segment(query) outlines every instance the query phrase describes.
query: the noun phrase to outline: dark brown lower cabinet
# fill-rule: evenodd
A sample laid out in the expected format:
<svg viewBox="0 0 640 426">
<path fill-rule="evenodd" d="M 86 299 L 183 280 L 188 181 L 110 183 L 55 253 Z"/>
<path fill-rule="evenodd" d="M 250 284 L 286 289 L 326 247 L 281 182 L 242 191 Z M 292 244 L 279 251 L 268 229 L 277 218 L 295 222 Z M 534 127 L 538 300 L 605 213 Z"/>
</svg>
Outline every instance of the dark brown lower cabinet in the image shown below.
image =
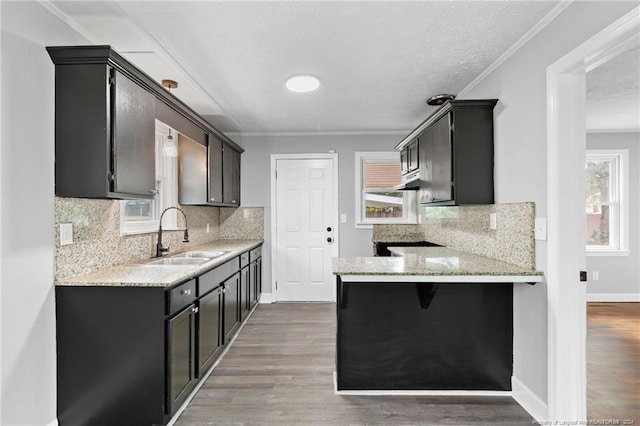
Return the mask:
<svg viewBox="0 0 640 426">
<path fill-rule="evenodd" d="M 224 346 L 230 342 L 248 313 L 248 306 L 256 299 L 260 286 L 256 279 L 259 275 L 260 265 L 254 255 L 251 265 L 248 252 L 171 288 L 120 286 L 56 286 L 57 402 L 57 418 L 60 426 L 165 425 L 181 406 L 197 384 L 216 361 Z"/>
<path fill-rule="evenodd" d="M 171 319 L 167 320 L 167 339 L 168 343 L 167 362 L 167 404 L 168 414 L 173 414 L 180 407 L 187 397 L 195 384 L 195 316 L 196 312 L 195 305 L 191 304 L 181 312 Z"/>
<path fill-rule="evenodd" d="M 224 317 L 223 325 L 224 329 L 224 344 L 227 344 L 236 330 L 239 324 L 240 313 L 239 309 L 240 303 L 240 274 L 238 273 L 229 278 L 223 283 Z"/>
<path fill-rule="evenodd" d="M 220 334 L 220 330 L 222 309 L 221 303 L 222 297 L 222 288 L 218 287 L 200 298 L 197 304 L 198 310 L 197 319 L 198 341 L 198 377 L 202 377 L 214 362 L 218 355 L 221 349 L 222 341 Z"/>
<path fill-rule="evenodd" d="M 250 311 L 252 305 L 251 300 L 251 296 L 253 292 L 252 288 L 251 273 L 250 274 L 251 268 L 249 265 L 241 269 L 240 276 L 241 299 L 240 303 L 241 319 L 243 322 L 245 318 L 246 319 Z"/>
</svg>

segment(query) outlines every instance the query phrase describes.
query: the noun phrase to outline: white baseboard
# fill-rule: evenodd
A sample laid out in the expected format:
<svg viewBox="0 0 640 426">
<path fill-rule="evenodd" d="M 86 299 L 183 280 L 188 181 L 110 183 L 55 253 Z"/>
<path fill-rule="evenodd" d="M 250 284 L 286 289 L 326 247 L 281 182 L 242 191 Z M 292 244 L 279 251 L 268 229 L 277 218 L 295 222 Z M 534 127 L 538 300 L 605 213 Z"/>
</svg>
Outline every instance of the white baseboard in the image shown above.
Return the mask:
<svg viewBox="0 0 640 426">
<path fill-rule="evenodd" d="M 586 298 L 587 302 L 640 302 L 640 294 L 626 293 L 617 293 L 619 294 L 611 293 L 587 293 Z"/>
<path fill-rule="evenodd" d="M 537 422 L 541 422 L 540 424 L 548 419 L 548 409 L 547 404 L 543 401 L 532 391 L 518 379 L 516 377 L 512 377 L 512 398 L 525 409 Z"/>
<path fill-rule="evenodd" d="M 59 424 L 57 419 L 58 418 L 54 419 L 48 423 L 47 424 L 46 426 L 58 426 Z"/>
<path fill-rule="evenodd" d="M 272 294 L 270 293 L 261 293 L 260 299 L 259 302 L 261 304 L 269 304 L 273 303 Z"/>
</svg>

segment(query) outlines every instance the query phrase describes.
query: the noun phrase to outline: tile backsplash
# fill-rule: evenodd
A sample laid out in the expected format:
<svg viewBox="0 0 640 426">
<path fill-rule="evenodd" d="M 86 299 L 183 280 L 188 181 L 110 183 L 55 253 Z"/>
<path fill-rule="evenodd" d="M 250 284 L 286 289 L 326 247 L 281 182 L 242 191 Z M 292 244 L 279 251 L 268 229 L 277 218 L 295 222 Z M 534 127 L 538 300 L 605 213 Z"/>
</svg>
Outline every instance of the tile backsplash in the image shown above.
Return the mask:
<svg viewBox="0 0 640 426">
<path fill-rule="evenodd" d="M 424 240 L 459 250 L 485 256 L 529 268 L 535 268 L 535 247 L 534 232 L 535 210 L 534 203 L 510 203 L 506 204 L 440 207 L 418 206 L 419 223 L 415 225 L 373 225 L 373 241 L 415 241 Z M 497 230 L 490 229 L 490 216 L 492 212 L 496 214 Z"/>
<path fill-rule="evenodd" d="M 264 238 L 264 207 L 248 207 L 244 208 L 220 208 L 220 239 L 260 239 Z"/>
<path fill-rule="evenodd" d="M 56 278 L 60 278 L 84 274 L 100 269 L 151 258 L 155 253 L 155 246 L 157 239 L 157 233 L 126 235 L 120 235 L 120 202 L 116 200 L 66 198 L 56 197 L 55 204 Z M 171 231 L 163 230 L 163 242 L 170 245 L 172 252 L 182 251 L 192 247 L 219 239 L 259 239 L 263 238 L 263 214 L 262 209 L 225 209 L 215 207 L 179 206 L 186 212 L 189 228 L 189 243 L 182 243 L 183 231 Z M 230 218 L 237 216 L 241 217 L 248 232 L 235 233 L 228 229 L 221 236 L 221 210 L 225 210 L 225 217 Z M 74 243 L 70 245 L 59 246 L 59 223 L 72 223 Z M 178 215 L 178 228 L 184 228 L 183 215 Z M 205 231 L 208 223 L 210 228 L 208 233 Z M 247 214 L 242 212 L 248 210 Z"/>
</svg>

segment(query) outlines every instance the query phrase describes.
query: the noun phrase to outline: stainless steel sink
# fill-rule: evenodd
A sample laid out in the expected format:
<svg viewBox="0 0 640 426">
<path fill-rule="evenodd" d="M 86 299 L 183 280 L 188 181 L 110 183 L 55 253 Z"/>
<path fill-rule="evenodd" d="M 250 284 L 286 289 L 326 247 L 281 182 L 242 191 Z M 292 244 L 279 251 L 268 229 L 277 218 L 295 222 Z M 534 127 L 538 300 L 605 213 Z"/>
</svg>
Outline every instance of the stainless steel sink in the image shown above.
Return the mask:
<svg viewBox="0 0 640 426">
<path fill-rule="evenodd" d="M 213 259 L 221 256 L 229 252 L 227 251 L 190 251 L 188 252 L 182 253 L 171 256 L 171 257 L 176 259 L 181 258 L 202 258 Z"/>
<path fill-rule="evenodd" d="M 210 260 L 210 258 L 202 257 L 169 257 L 163 258 L 146 262 L 146 265 L 159 265 L 163 266 L 170 265 L 198 265 L 206 262 Z"/>
</svg>

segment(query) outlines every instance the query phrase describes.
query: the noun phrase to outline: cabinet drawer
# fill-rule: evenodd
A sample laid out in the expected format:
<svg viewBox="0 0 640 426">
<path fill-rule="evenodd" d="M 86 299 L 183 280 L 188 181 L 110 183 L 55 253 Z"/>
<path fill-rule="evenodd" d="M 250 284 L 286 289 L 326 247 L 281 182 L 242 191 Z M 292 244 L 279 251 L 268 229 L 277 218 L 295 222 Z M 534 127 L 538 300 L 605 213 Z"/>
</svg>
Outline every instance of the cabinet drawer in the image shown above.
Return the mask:
<svg viewBox="0 0 640 426">
<path fill-rule="evenodd" d="M 168 314 L 171 315 L 179 311 L 186 306 L 193 302 L 196 298 L 196 280 L 192 279 L 168 291 Z"/>
<path fill-rule="evenodd" d="M 261 257 L 262 251 L 262 246 L 259 246 L 259 247 L 252 249 L 250 253 L 250 261 L 252 262 Z"/>
<path fill-rule="evenodd" d="M 201 296 L 218 286 L 228 278 L 240 269 L 240 257 L 237 257 L 205 273 L 198 278 L 198 296 Z"/>
<path fill-rule="evenodd" d="M 245 252 L 240 255 L 240 268 L 244 267 L 248 265 L 250 260 L 249 257 L 250 257 L 250 253 L 249 252 Z"/>
</svg>

